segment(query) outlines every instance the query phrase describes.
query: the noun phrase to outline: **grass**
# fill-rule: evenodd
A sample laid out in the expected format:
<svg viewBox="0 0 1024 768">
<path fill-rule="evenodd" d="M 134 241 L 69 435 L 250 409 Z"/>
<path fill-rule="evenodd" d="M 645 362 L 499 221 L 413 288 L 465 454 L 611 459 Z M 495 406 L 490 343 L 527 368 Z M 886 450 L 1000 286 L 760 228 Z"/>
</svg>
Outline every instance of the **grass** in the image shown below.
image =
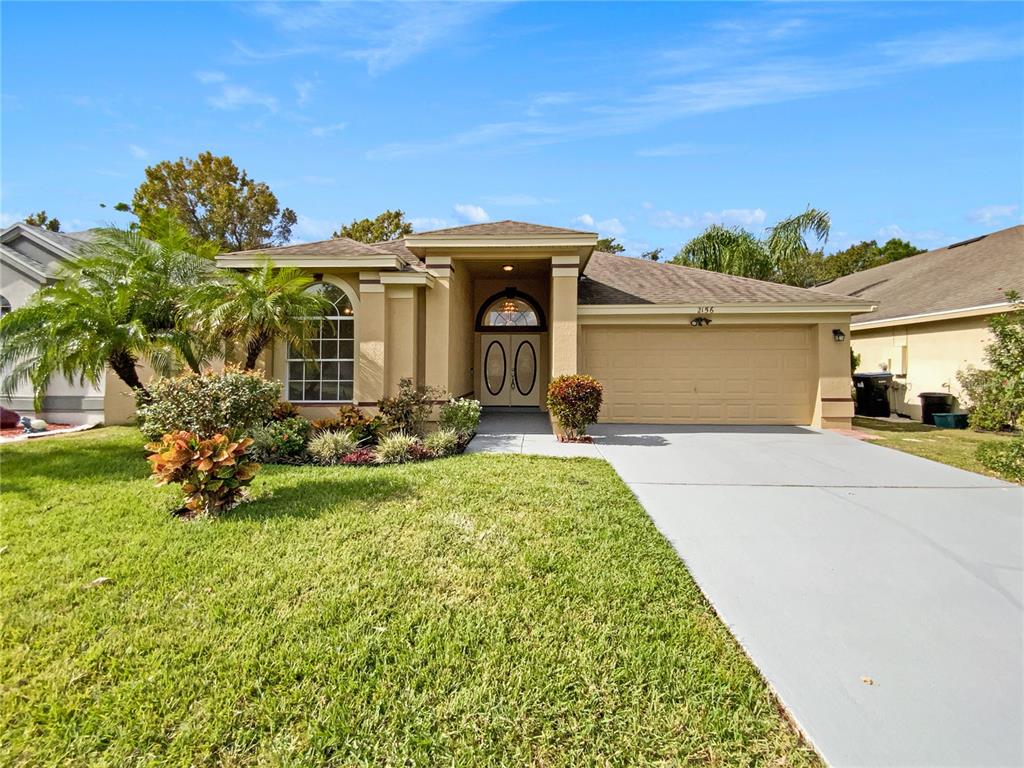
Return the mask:
<svg viewBox="0 0 1024 768">
<path fill-rule="evenodd" d="M 114 428 L 2 447 L 0 594 L 3 601 L 0 763 L 7 765 L 309 766 L 338 765 L 566 766 L 639 764 L 708 765 L 820 765 L 783 718 L 764 682 L 700 594 L 680 561 L 609 466 L 602 462 L 513 456 L 473 456 L 384 468 L 266 467 L 253 485 L 258 498 L 217 521 L 172 519 L 176 490 L 151 485 L 136 431 Z M 112 581 L 87 587 L 101 575 Z"/>
<path fill-rule="evenodd" d="M 977 432 L 969 430 L 942 429 L 910 420 L 895 422 L 854 416 L 853 425 L 858 430 L 879 437 L 874 443 L 899 450 L 973 472 L 1008 479 L 987 468 L 976 459 L 975 454 L 978 444 L 994 441 L 1004 441 L 1011 438 L 1006 435 Z"/>
</svg>

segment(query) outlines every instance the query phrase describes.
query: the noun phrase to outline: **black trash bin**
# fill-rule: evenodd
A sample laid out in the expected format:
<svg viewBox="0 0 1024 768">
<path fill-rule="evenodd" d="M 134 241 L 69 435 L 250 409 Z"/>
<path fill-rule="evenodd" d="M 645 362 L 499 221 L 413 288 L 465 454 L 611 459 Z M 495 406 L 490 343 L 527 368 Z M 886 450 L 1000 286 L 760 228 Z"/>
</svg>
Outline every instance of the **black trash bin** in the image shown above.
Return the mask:
<svg viewBox="0 0 1024 768">
<path fill-rule="evenodd" d="M 921 402 L 922 416 L 922 423 L 928 425 L 935 425 L 934 414 L 939 413 L 951 413 L 953 410 L 954 398 L 951 394 L 942 392 L 920 393 L 919 398 Z"/>
<path fill-rule="evenodd" d="M 891 416 L 889 397 L 889 389 L 893 374 L 885 372 L 875 373 L 857 373 L 853 375 L 855 391 L 855 414 L 863 416 L 886 417 Z"/>
</svg>

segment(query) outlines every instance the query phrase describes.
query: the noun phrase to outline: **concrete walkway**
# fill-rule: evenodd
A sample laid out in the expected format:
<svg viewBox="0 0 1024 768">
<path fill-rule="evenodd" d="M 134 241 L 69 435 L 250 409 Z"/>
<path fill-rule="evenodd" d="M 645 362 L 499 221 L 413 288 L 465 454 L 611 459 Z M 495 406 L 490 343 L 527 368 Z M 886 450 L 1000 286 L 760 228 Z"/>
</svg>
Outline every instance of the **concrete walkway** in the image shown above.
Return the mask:
<svg viewBox="0 0 1024 768">
<path fill-rule="evenodd" d="M 695 579 L 810 740 L 830 764 L 840 766 L 1020 766 L 1024 758 L 1024 488 L 834 434 L 793 427 L 689 427 L 597 425 L 591 449 L 611 463 L 688 566 Z M 552 455 L 558 441 L 496 423 L 484 449 Z"/>
</svg>

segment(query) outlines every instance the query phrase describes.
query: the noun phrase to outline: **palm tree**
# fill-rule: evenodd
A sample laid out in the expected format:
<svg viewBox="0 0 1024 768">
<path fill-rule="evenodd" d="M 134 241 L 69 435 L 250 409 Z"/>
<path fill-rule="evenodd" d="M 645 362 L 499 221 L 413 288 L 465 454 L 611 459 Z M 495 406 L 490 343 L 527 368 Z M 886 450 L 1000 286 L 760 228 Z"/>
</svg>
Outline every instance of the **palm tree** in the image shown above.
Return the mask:
<svg viewBox="0 0 1024 768">
<path fill-rule="evenodd" d="M 239 343 L 245 350 L 244 369 L 254 369 L 260 355 L 273 340 L 280 339 L 299 346 L 307 346 L 312 319 L 322 315 L 329 304 L 319 292 L 307 290 L 315 283 L 311 277 L 299 269 L 288 267 L 278 268 L 269 259 L 259 267 L 250 271 L 223 270 L 215 281 L 194 296 L 194 310 L 198 324 L 221 337 L 229 348 Z"/>
<path fill-rule="evenodd" d="M 112 228 L 96 230 L 75 261 L 62 269 L 54 283 L 41 289 L 24 306 L 0 318 L 0 367 L 7 371 L 0 388 L 7 397 L 26 381 L 32 383 L 37 409 L 54 375 L 99 384 L 106 366 L 144 399 L 148 395 L 136 369 L 141 360 L 148 360 L 159 373 L 172 372 L 181 358 L 196 372 L 213 351 L 208 341 L 187 328 L 188 295 L 214 267 L 207 248 L 195 247 L 179 225 L 171 224 L 148 239 L 136 231 Z"/>
<path fill-rule="evenodd" d="M 742 228 L 729 228 L 715 224 L 685 244 L 673 259 L 674 263 L 730 274 L 803 286 L 813 285 L 823 257 L 820 250 L 812 251 L 807 241 L 811 235 L 821 244 L 827 242 L 830 226 L 830 218 L 827 212 L 808 207 L 804 212 L 784 219 L 769 228 L 765 237 L 760 238 Z"/>
</svg>

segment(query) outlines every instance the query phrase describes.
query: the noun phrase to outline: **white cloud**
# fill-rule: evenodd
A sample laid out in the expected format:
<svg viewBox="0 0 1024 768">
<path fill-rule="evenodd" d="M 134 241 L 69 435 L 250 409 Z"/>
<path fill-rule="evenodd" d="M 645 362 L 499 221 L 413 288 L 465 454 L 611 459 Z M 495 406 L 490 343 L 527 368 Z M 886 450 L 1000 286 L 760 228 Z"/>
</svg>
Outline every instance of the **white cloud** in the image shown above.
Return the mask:
<svg viewBox="0 0 1024 768">
<path fill-rule="evenodd" d="M 145 159 L 150 154 L 147 150 L 138 145 L 134 144 L 129 144 L 128 148 L 130 153 L 134 158 L 141 159 Z"/>
<path fill-rule="evenodd" d="M 417 232 L 454 227 L 455 223 L 446 219 L 434 217 L 414 217 L 409 219 L 409 222 Z"/>
<path fill-rule="evenodd" d="M 651 225 L 659 228 L 670 229 L 687 229 L 693 227 L 696 222 L 690 215 L 676 213 L 670 210 L 659 210 L 651 214 L 650 219 Z"/>
<path fill-rule="evenodd" d="M 612 218 L 601 220 L 595 220 L 593 216 L 587 213 L 584 213 L 574 218 L 572 222 L 597 230 L 600 234 L 621 235 L 628 231 L 618 218 Z"/>
<path fill-rule="evenodd" d="M 878 237 L 886 239 L 894 238 L 908 241 L 916 245 L 929 245 L 934 246 L 950 242 L 950 238 L 943 233 L 936 230 L 929 230 L 909 231 L 896 224 L 890 224 L 878 230 Z"/>
<path fill-rule="evenodd" d="M 719 212 L 705 212 L 702 217 L 703 221 L 708 224 L 718 223 L 728 225 L 736 225 L 744 227 L 750 227 L 762 225 L 767 217 L 763 209 L 757 208 L 755 209 L 726 209 Z"/>
<path fill-rule="evenodd" d="M 291 242 L 295 244 L 305 242 L 314 242 L 329 239 L 337 227 L 337 223 L 311 217 L 299 214 L 292 232 L 293 237 Z"/>
<path fill-rule="evenodd" d="M 471 204 L 455 204 L 452 208 L 459 219 L 473 223 L 482 223 L 488 221 L 490 217 L 486 210 L 479 206 Z"/>
<path fill-rule="evenodd" d="M 12 214 L 5 212 L 0 212 L 0 228 L 6 228 L 17 222 L 24 220 L 27 214 L 19 213 Z"/>
<path fill-rule="evenodd" d="M 343 130 L 347 127 L 347 123 L 341 122 L 337 123 L 319 126 L 314 126 L 309 132 L 314 136 L 321 138 L 330 136 Z"/>
<path fill-rule="evenodd" d="M 277 110 L 277 99 L 273 96 L 257 92 L 247 86 L 228 84 L 222 84 L 220 93 L 214 96 L 208 97 L 207 101 L 217 109 L 231 110 L 247 106 L 261 106 L 272 112 Z"/>
<path fill-rule="evenodd" d="M 199 82 L 205 84 L 210 84 L 226 82 L 228 78 L 224 72 L 218 71 L 198 71 L 194 74 Z"/>
<path fill-rule="evenodd" d="M 307 103 L 315 85 L 312 81 L 306 80 L 299 80 L 294 83 L 294 87 L 296 91 L 296 102 L 300 107 Z"/>
<path fill-rule="evenodd" d="M 1014 218 L 1020 207 L 1015 204 L 1007 205 L 992 205 L 979 208 L 969 212 L 967 216 L 968 220 L 986 225 L 992 225 L 1004 220 Z"/>
</svg>

